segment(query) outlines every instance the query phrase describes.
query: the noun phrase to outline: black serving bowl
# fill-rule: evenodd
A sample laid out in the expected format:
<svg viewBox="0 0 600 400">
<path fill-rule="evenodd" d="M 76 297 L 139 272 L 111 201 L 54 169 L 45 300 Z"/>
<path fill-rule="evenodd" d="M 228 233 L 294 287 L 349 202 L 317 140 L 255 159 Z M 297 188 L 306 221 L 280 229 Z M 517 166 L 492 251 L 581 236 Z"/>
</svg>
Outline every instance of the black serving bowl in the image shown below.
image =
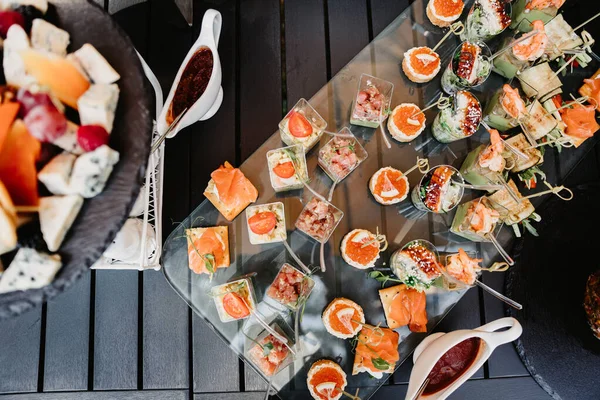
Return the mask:
<svg viewBox="0 0 600 400">
<path fill-rule="evenodd" d="M 50 299 L 71 286 L 101 255 L 111 242 L 126 220 L 137 197 L 144 178 L 150 150 L 152 123 L 153 96 L 132 42 L 120 27 L 101 7 L 88 0 L 52 0 L 46 19 L 69 32 L 72 40 L 68 51 L 74 51 L 86 43 L 94 45 L 120 75 L 119 85 L 120 97 L 109 145 L 120 153 L 120 161 L 115 167 L 104 191 L 96 197 L 86 200 L 77 218 L 58 252 L 63 259 L 63 266 L 51 284 L 42 288 L 0 294 L 0 319 L 18 315 Z M 3 75 L 0 71 L 0 84 L 5 82 Z"/>
</svg>

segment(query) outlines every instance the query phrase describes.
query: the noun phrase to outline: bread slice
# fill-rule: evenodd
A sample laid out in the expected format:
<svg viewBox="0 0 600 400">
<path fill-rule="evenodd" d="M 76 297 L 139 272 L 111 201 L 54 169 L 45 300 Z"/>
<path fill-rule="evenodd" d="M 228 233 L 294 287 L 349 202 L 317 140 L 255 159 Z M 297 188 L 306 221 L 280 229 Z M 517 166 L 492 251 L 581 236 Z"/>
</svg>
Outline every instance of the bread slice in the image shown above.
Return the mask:
<svg viewBox="0 0 600 400">
<path fill-rule="evenodd" d="M 251 182 L 244 176 L 243 177 L 246 182 L 254 191 L 254 198 L 241 202 L 235 202 L 236 204 L 232 205 L 228 205 L 222 202 L 219 196 L 217 187 L 213 178 L 208 183 L 207 187 L 203 193 L 206 197 L 219 211 L 228 221 L 231 221 L 244 210 L 247 206 L 256 201 L 258 196 L 258 192 Z M 234 170 L 234 168 L 226 161 L 223 168 Z"/>
<path fill-rule="evenodd" d="M 380 299 L 382 303 L 387 324 L 390 329 L 395 329 L 400 327 L 404 325 L 395 320 L 390 317 L 389 312 L 392 303 L 395 297 L 405 289 L 406 285 L 402 284 L 398 285 L 379 290 Z"/>
<path fill-rule="evenodd" d="M 215 266 L 215 270 L 221 268 L 227 268 L 231 263 L 230 259 L 230 255 L 228 235 L 228 226 L 215 226 L 217 227 L 195 228 L 186 229 L 186 235 L 188 239 L 188 254 L 196 250 L 200 251 L 203 249 L 196 249 L 192 246 L 193 241 L 201 237 L 206 231 L 210 230 L 214 231 L 215 235 L 219 238 L 221 242 L 224 246 L 224 256 L 222 261 Z M 204 273 L 204 271 L 198 272 L 194 270 L 192 265 L 189 265 L 190 269 L 197 273 Z"/>
</svg>

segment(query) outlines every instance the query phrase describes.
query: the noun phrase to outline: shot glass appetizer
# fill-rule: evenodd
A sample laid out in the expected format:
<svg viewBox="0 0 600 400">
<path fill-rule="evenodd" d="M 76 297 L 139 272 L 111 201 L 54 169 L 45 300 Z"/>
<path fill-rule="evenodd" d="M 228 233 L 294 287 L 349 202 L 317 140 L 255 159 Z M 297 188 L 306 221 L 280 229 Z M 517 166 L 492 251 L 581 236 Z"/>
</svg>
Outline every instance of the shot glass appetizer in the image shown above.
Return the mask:
<svg viewBox="0 0 600 400">
<path fill-rule="evenodd" d="M 494 66 L 493 68 L 495 72 L 509 79 L 513 78 L 522 71 L 528 68 L 536 61 L 544 55 L 550 42 L 545 30 L 544 23 L 540 20 L 536 20 L 532 22 L 524 21 L 522 22 L 530 24 L 537 33 L 529 33 L 507 38 L 503 42 L 502 47 L 497 53 L 493 62 Z"/>
<path fill-rule="evenodd" d="M 388 129 L 393 139 L 399 142 L 410 142 L 419 136 L 424 130 L 426 126 L 426 119 L 425 115 L 417 105 L 410 103 L 403 103 L 394 108 L 388 120 Z"/>
<path fill-rule="evenodd" d="M 324 146 L 319 151 L 318 162 L 321 167 L 332 180 L 337 183 L 341 181 L 360 165 L 368 156 L 367 152 L 354 136 L 349 128 L 345 127 L 338 134 L 341 136 L 335 136 Z"/>
<path fill-rule="evenodd" d="M 308 175 L 305 152 L 302 145 L 296 145 L 272 150 L 267 153 L 267 158 L 271 185 L 276 192 L 280 192 L 299 189 L 303 188 L 304 182 L 308 180 Z"/>
<path fill-rule="evenodd" d="M 473 287 L 481 271 L 480 263 L 484 260 L 475 258 L 476 254 L 467 252 L 461 248 L 459 248 L 458 252 L 444 255 L 441 260 L 442 270 L 445 282 L 445 288 L 449 290 L 455 290 Z"/>
<path fill-rule="evenodd" d="M 491 205 L 489 199 L 482 197 L 459 205 L 451 226 L 450 231 L 458 235 L 474 242 L 487 242 L 491 241 L 488 235 L 494 233 L 501 216 Z"/>
<path fill-rule="evenodd" d="M 246 209 L 246 218 L 248 229 L 250 243 L 255 245 L 280 242 L 285 241 L 287 237 L 285 218 L 284 204 L 280 202 L 265 204 L 261 205 L 251 206 Z"/>
<path fill-rule="evenodd" d="M 315 240 L 321 243 L 326 243 L 337 226 L 343 217 L 343 212 L 327 201 L 315 197 L 309 201 L 300 214 L 295 224 L 296 228 Z"/>
<path fill-rule="evenodd" d="M 482 109 L 479 101 L 474 95 L 469 92 L 460 90 L 452 98 L 450 106 L 440 110 L 432 125 L 432 133 L 435 139 L 442 143 L 449 143 L 469 137 L 476 133 L 482 120 Z"/>
<path fill-rule="evenodd" d="M 508 180 L 508 186 L 518 196 L 519 200 L 518 202 L 508 193 L 507 189 L 502 189 L 492 194 L 487 196 L 490 201 L 490 205 L 499 213 L 500 220 L 506 224 L 513 227 L 517 236 L 521 235 L 517 225 L 522 222 L 531 220 L 538 221 L 541 219 L 535 212 L 535 208 L 529 199 L 522 196 L 513 180 Z M 529 230 L 531 231 L 530 227 L 524 226 Z M 528 221 L 524 224 L 527 225 Z"/>
<path fill-rule="evenodd" d="M 253 285 L 250 279 L 246 277 L 213 287 L 211 290 L 211 295 L 214 300 L 220 320 L 224 323 L 244 319 L 250 317 L 252 313 L 256 310 L 256 300 Z"/>
<path fill-rule="evenodd" d="M 487 145 L 481 145 L 468 154 L 460 169 L 460 172 L 463 178 L 472 185 L 483 185 L 496 184 L 504 181 L 503 172 L 507 165 L 505 154 L 504 144 L 497 130 L 491 129 L 490 131 L 491 143 Z"/>
<path fill-rule="evenodd" d="M 421 292 L 431 287 L 436 279 L 441 276 L 441 268 L 439 262 L 439 255 L 434 245 L 426 240 L 419 239 L 408 243 L 394 253 L 391 258 L 390 263 L 392 272 L 402 281 L 408 286 Z"/>
<path fill-rule="evenodd" d="M 474 41 L 486 41 L 502 33 L 511 23 L 511 15 L 512 9 L 509 1 L 501 0 L 476 0 L 473 5 L 467 17 L 465 29 L 461 35 L 461 40 Z"/>
<path fill-rule="evenodd" d="M 301 144 L 305 152 L 308 152 L 320 139 L 327 126 L 326 122 L 305 99 L 301 98 L 279 124 L 279 129 L 282 141 L 290 146 Z"/>
<path fill-rule="evenodd" d="M 484 117 L 484 122 L 491 127 L 503 132 L 518 126 L 520 117 L 526 112 L 526 106 L 524 101 L 521 97 L 518 89 L 505 83 L 502 88 L 498 89 L 487 104 L 483 113 Z"/>
<path fill-rule="evenodd" d="M 384 205 L 389 205 L 396 204 L 407 198 L 409 191 L 409 182 L 405 174 L 398 170 L 392 167 L 384 167 L 377 171 L 371 178 L 369 182 L 369 189 L 377 202 Z"/>
<path fill-rule="evenodd" d="M 287 339 L 288 339 L 288 344 L 282 342 L 272 334 L 265 329 L 255 338 L 248 337 L 248 341 L 246 355 L 248 359 L 252 362 L 268 377 L 274 376 L 279 372 L 283 370 L 293 362 L 293 355 L 290 349 L 289 343 L 293 343 L 278 324 L 274 323 L 270 325 L 273 330 Z"/>
<path fill-rule="evenodd" d="M 442 76 L 441 82 L 443 90 L 449 94 L 453 94 L 460 90 L 464 90 L 478 86 L 485 82 L 489 76 L 492 70 L 491 51 L 484 42 L 471 42 L 465 41 L 457 47 L 448 66 Z"/>
<path fill-rule="evenodd" d="M 364 229 L 355 229 L 348 233 L 343 239 L 341 243 L 340 249 L 342 257 L 346 263 L 358 269 L 367 269 L 373 267 L 380 256 L 380 252 L 384 251 L 387 247 L 387 241 L 385 235 L 376 234 Z"/>
<path fill-rule="evenodd" d="M 455 208 L 459 203 L 464 193 L 464 188 L 460 184 L 464 184 L 464 180 L 459 171 L 453 167 L 448 165 L 441 165 L 432 168 L 422 177 L 418 185 L 416 185 L 411 194 L 411 199 L 416 208 L 423 211 L 438 213 L 443 213 L 448 212 Z"/>
<path fill-rule="evenodd" d="M 367 74 L 362 74 L 360 78 L 357 93 L 354 102 L 350 123 L 354 125 L 358 125 L 373 128 L 377 128 L 381 124 L 385 117 L 389 112 L 393 91 L 394 85 L 387 81 L 372 76 Z"/>
<path fill-rule="evenodd" d="M 293 311 L 297 311 L 307 299 L 315 286 L 314 280 L 305 274 L 293 267 L 289 264 L 285 263 L 282 267 L 272 283 L 266 291 L 267 296 Z"/>
</svg>

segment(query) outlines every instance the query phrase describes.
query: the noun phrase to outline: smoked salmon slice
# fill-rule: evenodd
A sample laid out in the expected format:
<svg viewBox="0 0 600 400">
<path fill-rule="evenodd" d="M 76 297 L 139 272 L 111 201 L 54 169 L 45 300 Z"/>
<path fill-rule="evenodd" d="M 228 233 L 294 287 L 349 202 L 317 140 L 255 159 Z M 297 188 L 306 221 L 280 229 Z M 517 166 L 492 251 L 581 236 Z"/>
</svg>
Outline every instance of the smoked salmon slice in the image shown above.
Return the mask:
<svg viewBox="0 0 600 400">
<path fill-rule="evenodd" d="M 258 191 L 242 172 L 239 168 L 235 168 L 228 162 L 226 162 L 211 174 L 211 179 L 204 193 L 204 194 L 217 208 L 225 218 L 231 221 L 245 208 L 250 204 L 256 201 L 258 197 Z"/>
<path fill-rule="evenodd" d="M 353 376 L 361 372 L 366 371 L 372 375 L 380 377 L 382 373 L 392 373 L 396 364 L 399 359 L 398 345 L 399 341 L 399 334 L 388 328 L 381 328 L 368 325 L 365 325 L 359 334 L 357 344 L 355 350 L 355 355 L 353 371 Z M 373 361 L 378 359 L 380 359 L 377 367 Z M 380 363 L 382 359 L 386 363 Z"/>
<path fill-rule="evenodd" d="M 225 268 L 229 266 L 230 262 L 228 240 L 228 230 L 226 226 L 220 227 L 186 229 L 186 234 L 188 242 L 188 258 L 189 268 L 197 274 L 207 274 L 212 275 L 219 268 Z"/>
<path fill-rule="evenodd" d="M 405 285 L 399 285 L 380 290 L 379 293 L 383 306 L 388 326 L 392 329 L 399 327 L 408 325 L 411 332 L 427 332 L 426 296 L 424 292 L 420 292 Z"/>
<path fill-rule="evenodd" d="M 589 138 L 593 136 L 595 132 L 599 130 L 600 128 L 595 118 L 595 107 L 591 105 L 587 106 L 584 106 L 580 104 L 573 104 L 573 108 L 567 108 L 560 110 L 563 122 L 567 125 L 566 132 L 567 135 L 579 138 Z"/>
</svg>

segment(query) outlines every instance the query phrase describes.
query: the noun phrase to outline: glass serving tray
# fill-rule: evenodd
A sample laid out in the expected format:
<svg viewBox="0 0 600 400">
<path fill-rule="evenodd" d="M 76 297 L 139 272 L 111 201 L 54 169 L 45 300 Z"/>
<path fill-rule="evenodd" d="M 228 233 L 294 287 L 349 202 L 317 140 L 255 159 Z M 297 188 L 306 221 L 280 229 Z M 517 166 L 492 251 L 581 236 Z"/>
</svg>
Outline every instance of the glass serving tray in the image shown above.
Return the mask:
<svg viewBox="0 0 600 400">
<path fill-rule="evenodd" d="M 425 239 L 433 243 L 441 254 L 463 247 L 466 251 L 477 252 L 487 266 L 499 256 L 491 243 L 476 244 L 451 234 L 449 230 L 455 210 L 448 214 L 427 214 L 416 209 L 410 202 L 410 197 L 397 205 L 383 206 L 377 203 L 369 192 L 368 180 L 380 167 L 391 166 L 404 172 L 416 164 L 417 156 L 428 157 L 430 166 L 449 164 L 458 168 L 468 152 L 489 139 L 483 128 L 470 138 L 445 145 L 433 140 L 430 128 L 438 109 L 426 111 L 428 128 L 415 140 L 407 144 L 396 143 L 385 130 L 392 147 L 387 148 L 378 130 L 349 124 L 354 99 L 361 74 L 365 73 L 394 83 L 392 108 L 401 103 L 415 103 L 422 108 L 437 101 L 441 92 L 440 79 L 452 53 L 461 40 L 451 36 L 437 49 L 442 61 L 442 70 L 434 80 L 426 84 L 415 84 L 406 79 L 401 67 L 404 52 L 413 47 L 427 45 L 433 48 L 447 31 L 432 25 L 426 16 L 425 9 L 426 1 L 418 0 L 401 14 L 311 99 L 310 103 L 327 122 L 327 130 L 336 132 L 348 126 L 369 154 L 368 158 L 336 187 L 332 203 L 344 212 L 344 216 L 325 247 L 326 271 L 313 274 L 315 286 L 307 302 L 299 330 L 303 350 L 290 365 L 278 373 L 272 381 L 273 388 L 285 399 L 308 398 L 306 379 L 308 368 L 317 360 L 327 358 L 337 361 L 348 375 L 347 392 L 352 393 L 360 387 L 360 399 L 368 399 L 391 375 L 376 380 L 366 373 L 351 375 L 354 356 L 350 340 L 339 339 L 327 333 L 320 317 L 324 309 L 335 297 L 347 297 L 363 307 L 367 324 L 387 326 L 378 293 L 382 283 L 368 277 L 368 271 L 355 269 L 344 262 L 340 255 L 340 243 L 345 234 L 358 227 L 387 235 L 389 246 L 378 260 L 377 267 L 387 267 L 392 253 L 410 240 Z M 229 223 L 206 199 L 171 233 L 164 246 L 163 261 L 165 276 L 176 291 L 188 304 L 247 364 L 268 381 L 267 377 L 245 355 L 251 343 L 246 336 L 257 336 L 264 329 L 253 319 L 222 323 L 210 293 L 212 287 L 247 274 L 252 274 L 259 311 L 267 322 L 275 321 L 290 331 L 294 325 L 292 312 L 267 298 L 265 292 L 284 263 L 297 266 L 282 244 L 252 245 L 249 240 L 246 218 L 244 211 Z M 266 152 L 285 146 L 277 131 L 239 167 L 260 192 L 257 204 L 284 202 L 289 244 L 306 265 L 319 266 L 320 244 L 294 228 L 294 224 L 303 207 L 313 196 L 307 189 L 276 194 L 271 186 L 266 161 Z M 208 275 L 197 275 L 188 268 L 188 255 L 185 228 L 207 226 L 228 225 L 231 262 L 229 268 L 219 269 L 211 281 Z M 428 333 L 432 330 L 460 299 L 465 291 L 449 291 L 433 288 L 427 291 Z M 332 136 L 324 134 L 320 141 L 306 156 L 312 188 L 326 197 L 333 182 L 318 165 L 318 151 Z M 426 334 L 410 332 L 407 326 L 396 330 L 400 333 L 400 364 L 407 359 Z M 486 82 L 472 91 L 485 107 L 485 101 L 505 80 L 493 73 Z M 512 233 L 505 227 L 498 240 L 506 246 L 512 239 Z M 408 176 L 412 188 L 422 176 L 416 171 Z M 465 190 L 464 201 L 480 196 L 481 192 Z M 473 1 L 466 1 L 463 22 Z"/>
</svg>

